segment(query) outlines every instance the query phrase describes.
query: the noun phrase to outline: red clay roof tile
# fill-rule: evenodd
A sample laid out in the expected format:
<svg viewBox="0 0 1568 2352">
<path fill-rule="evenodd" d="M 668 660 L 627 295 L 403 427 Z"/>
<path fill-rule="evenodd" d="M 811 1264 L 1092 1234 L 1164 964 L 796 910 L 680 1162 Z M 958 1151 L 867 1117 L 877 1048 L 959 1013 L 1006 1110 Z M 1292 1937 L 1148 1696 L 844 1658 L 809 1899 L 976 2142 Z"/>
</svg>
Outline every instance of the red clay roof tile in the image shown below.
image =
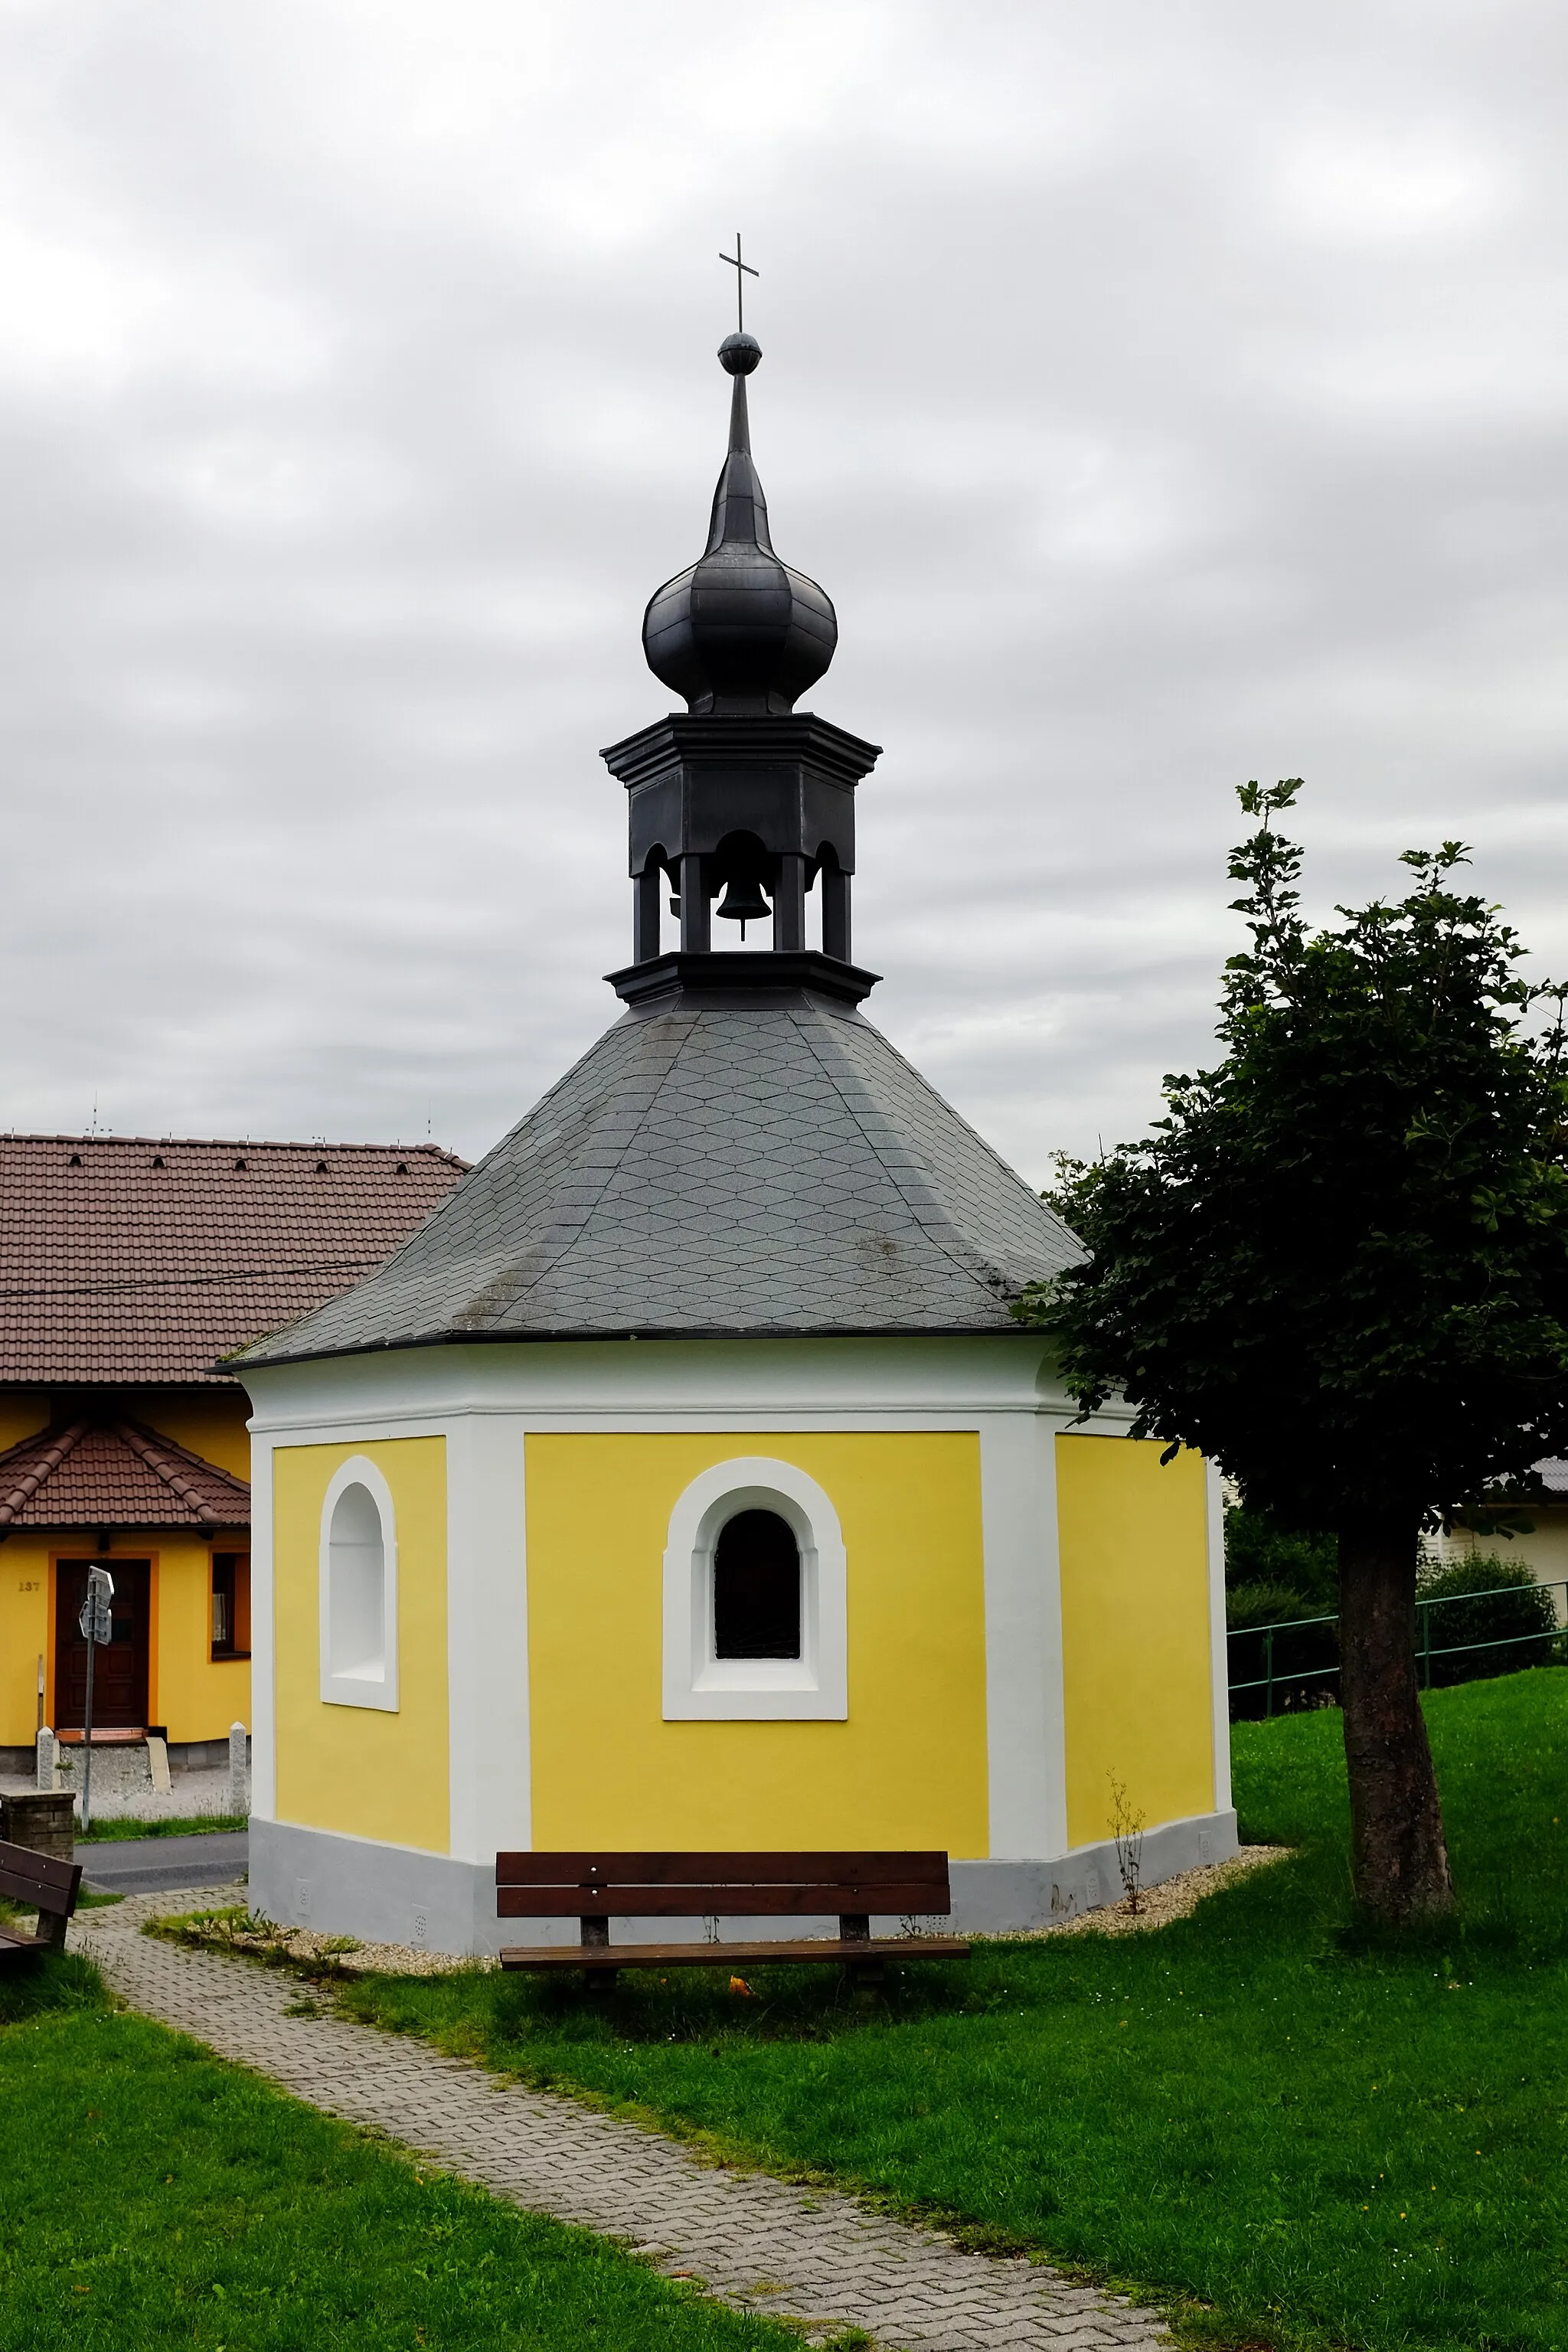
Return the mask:
<svg viewBox="0 0 1568 2352">
<path fill-rule="evenodd" d="M 402 1244 L 460 1179 L 467 1164 L 438 1147 L 263 1143 L 91 1136 L 0 1136 L 0 1384 L 81 1387 L 118 1383 L 227 1386 L 219 1358 L 353 1286 Z"/>
<path fill-rule="evenodd" d="M 102 1528 L 235 1529 L 249 1527 L 249 1486 L 155 1432 L 128 1420 L 82 1421 L 31 1437 L 0 1455 L 0 1528 Z"/>
</svg>

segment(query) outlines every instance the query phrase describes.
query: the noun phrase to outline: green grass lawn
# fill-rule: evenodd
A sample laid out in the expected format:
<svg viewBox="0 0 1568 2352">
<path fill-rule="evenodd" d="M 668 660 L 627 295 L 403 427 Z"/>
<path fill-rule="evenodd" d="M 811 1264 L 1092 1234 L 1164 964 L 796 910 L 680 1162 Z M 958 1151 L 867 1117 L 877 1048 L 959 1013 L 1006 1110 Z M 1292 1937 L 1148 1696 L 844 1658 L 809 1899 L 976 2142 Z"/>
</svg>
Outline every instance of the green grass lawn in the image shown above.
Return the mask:
<svg viewBox="0 0 1568 2352">
<path fill-rule="evenodd" d="M 244 1815 L 212 1814 L 184 1817 L 164 1816 L 151 1820 L 139 1820 L 119 1817 L 94 1820 L 85 1832 L 78 1828 L 76 1844 L 103 1842 L 123 1842 L 247 1830 L 248 1818 Z"/>
<path fill-rule="evenodd" d="M 0 2352 L 300 2352 L 337 2346 L 365 2352 L 786 2352 L 795 2340 L 780 2327 L 731 2315 L 630 2260 L 605 2242 L 517 2211 L 325 2118 L 153 2023 L 110 2011 L 94 1972 L 77 1958 L 58 1958 L 0 1984 Z"/>
<path fill-rule="evenodd" d="M 1158 1934 L 982 1946 L 969 1963 L 909 1969 L 882 2000 L 847 1995 L 816 1970 L 751 1972 L 755 1999 L 734 1996 L 707 1972 L 624 1979 L 614 1999 L 589 2003 L 572 1982 L 470 1972 L 438 1979 L 364 1978 L 338 1994 L 353 2013 L 475 2053 L 536 2084 L 565 2085 L 763 2160 L 865 2184 L 905 2210 L 961 2218 L 981 2241 L 1030 2245 L 1174 2303 L 1184 2334 L 1227 2343 L 1518 2352 L 1568 2344 L 1568 1673 L 1547 1669 L 1434 1694 L 1428 1706 L 1464 1914 L 1444 1931 L 1393 1939 L 1360 1928 L 1349 1895 L 1341 1721 L 1332 1710 L 1236 1729 L 1236 1776 L 1245 1839 L 1297 1845 L 1294 1858 L 1242 1881 Z"/>
</svg>

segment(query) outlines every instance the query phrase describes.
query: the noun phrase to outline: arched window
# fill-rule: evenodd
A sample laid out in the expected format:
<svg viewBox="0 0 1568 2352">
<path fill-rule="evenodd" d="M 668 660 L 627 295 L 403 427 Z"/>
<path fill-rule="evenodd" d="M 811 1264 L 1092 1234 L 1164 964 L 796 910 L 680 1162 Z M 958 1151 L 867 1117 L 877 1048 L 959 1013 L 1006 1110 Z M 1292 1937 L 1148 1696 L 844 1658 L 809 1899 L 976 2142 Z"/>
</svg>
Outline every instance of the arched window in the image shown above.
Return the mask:
<svg viewBox="0 0 1568 2352">
<path fill-rule="evenodd" d="M 332 1511 L 330 1538 L 331 1611 L 330 1615 L 330 1668 L 333 1675 L 381 1681 L 384 1674 L 384 1590 L 385 1559 L 380 1514 L 374 1497 L 363 1485 L 356 1482 L 344 1487 Z"/>
<path fill-rule="evenodd" d="M 391 1493 L 379 1468 L 363 1456 L 342 1464 L 329 1486 L 322 1507 L 321 1551 L 321 1696 L 326 1703 L 386 1709 L 396 1709 L 395 1520 Z"/>
<path fill-rule="evenodd" d="M 714 1657 L 719 1660 L 799 1660 L 801 1654 L 801 1567 L 799 1549 L 792 1528 L 774 1510 L 753 1508 L 741 1511 L 722 1526 L 713 1554 L 713 1612 Z"/>
<path fill-rule="evenodd" d="M 837 1513 L 825 1488 L 795 1465 L 776 1458 L 746 1456 L 720 1462 L 700 1474 L 679 1497 L 671 1513 L 664 1564 L 663 1715 L 667 1720 L 843 1720 L 847 1714 L 846 1553 Z"/>
</svg>

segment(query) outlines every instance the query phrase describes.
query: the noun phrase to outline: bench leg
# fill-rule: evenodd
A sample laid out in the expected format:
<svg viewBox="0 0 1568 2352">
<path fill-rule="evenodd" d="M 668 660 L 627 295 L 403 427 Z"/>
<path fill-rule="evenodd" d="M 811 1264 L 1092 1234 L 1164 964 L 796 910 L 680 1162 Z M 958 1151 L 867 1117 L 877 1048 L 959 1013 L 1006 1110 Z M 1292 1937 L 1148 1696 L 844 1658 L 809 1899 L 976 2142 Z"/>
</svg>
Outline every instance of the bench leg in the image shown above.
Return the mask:
<svg viewBox="0 0 1568 2352">
<path fill-rule="evenodd" d="M 580 1918 L 580 1939 L 584 1948 L 607 1948 L 610 1941 L 608 1916 L 589 1915 Z M 614 1992 L 619 1971 L 610 1969 L 591 1969 L 584 1971 L 585 1986 L 590 1994 L 602 1996 Z"/>
<path fill-rule="evenodd" d="M 885 1975 L 884 1963 L 879 1958 L 869 1958 L 864 1961 L 849 1959 L 845 1962 L 845 1979 L 850 1986 L 858 1988 L 878 1987 L 883 1983 Z M 847 1942 L 868 1942 L 870 1936 L 870 1915 L 839 1915 L 840 1940 Z"/>
</svg>

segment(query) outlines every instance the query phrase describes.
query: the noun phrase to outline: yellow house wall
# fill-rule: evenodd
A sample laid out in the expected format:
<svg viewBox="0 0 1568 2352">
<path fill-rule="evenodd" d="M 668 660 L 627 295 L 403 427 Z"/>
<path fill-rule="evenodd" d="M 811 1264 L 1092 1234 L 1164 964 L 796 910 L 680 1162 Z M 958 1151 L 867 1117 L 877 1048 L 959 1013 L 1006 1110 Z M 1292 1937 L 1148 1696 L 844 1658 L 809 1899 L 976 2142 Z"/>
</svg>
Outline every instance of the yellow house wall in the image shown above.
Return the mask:
<svg viewBox="0 0 1568 2352">
<path fill-rule="evenodd" d="M 164 1725 L 172 1743 L 225 1738 L 236 1719 L 250 1727 L 250 1662 L 239 1659 L 214 1661 L 211 1656 L 211 1546 L 205 1541 L 164 1533 L 146 1547 L 153 1559 L 153 1644 L 149 1671 L 149 1720 Z M 117 1539 L 115 1549 L 128 1558 L 142 1556 L 131 1536 Z"/>
<path fill-rule="evenodd" d="M 274 1636 L 276 1646 L 276 1805 L 279 1821 L 443 1853 L 449 1847 L 446 1451 L 444 1438 L 437 1437 L 279 1448 L 274 1454 Z M 327 1486 L 341 1464 L 356 1454 L 374 1462 L 388 1482 L 396 1517 L 398 1711 L 326 1705 L 321 1699 L 319 1559 L 321 1509 Z"/>
<path fill-rule="evenodd" d="M 1160 1443 L 1070 1433 L 1057 1438 L 1068 1836 L 1073 1846 L 1097 1842 L 1111 1832 L 1110 1776 L 1115 1775 L 1149 1826 L 1212 1810 L 1215 1800 L 1206 1481 L 1202 1457 L 1186 1450 L 1163 1467 Z"/>
<path fill-rule="evenodd" d="M 983 1550 L 978 1438 L 972 1433 L 762 1434 L 538 1434 L 527 1438 L 528 1583 L 534 1843 L 539 1849 L 929 1847 L 972 1858 L 988 1851 Z M 689 1481 L 713 1464 L 748 1454 L 791 1461 L 826 1489 L 840 1517 L 848 1564 L 848 1720 L 842 1722 L 665 1722 L 662 1718 L 662 1566 L 670 1511 Z"/>
<path fill-rule="evenodd" d="M 49 1570 L 49 1540 L 15 1533 L 0 1545 L 0 1746 L 19 1747 L 32 1744 L 37 1729 L 37 1664 L 40 1654 L 49 1659 L 52 1594 Z"/>
<path fill-rule="evenodd" d="M 250 1669 L 247 1660 L 214 1661 L 211 1656 L 211 1556 L 214 1546 L 205 1538 L 162 1530 L 117 1532 L 109 1556 L 153 1559 L 147 1720 L 165 1725 L 172 1742 L 223 1738 L 236 1719 L 250 1725 Z M 0 1545 L 0 1747 L 30 1745 L 37 1728 L 37 1661 L 46 1657 L 46 1720 L 54 1721 L 52 1559 L 93 1556 L 91 1530 L 83 1529 L 79 1538 L 62 1531 L 13 1531 Z M 155 1390 L 115 1391 L 113 1406 L 240 1477 L 249 1478 L 248 1403 L 242 1391 L 203 1391 Z M 0 1451 L 47 1426 L 52 1416 L 51 1398 L 45 1391 L 0 1391 Z M 248 1531 L 237 1530 L 216 1548 L 247 1549 Z"/>
<path fill-rule="evenodd" d="M 104 1402 L 115 1411 L 151 1426 L 235 1475 L 249 1481 L 248 1399 L 237 1386 L 227 1389 L 198 1390 L 122 1389 L 105 1393 Z M 56 1406 L 47 1391 L 0 1390 L 0 1452 L 45 1429 L 54 1416 Z"/>
<path fill-rule="evenodd" d="M 55 1722 L 53 1562 L 60 1559 L 106 1557 L 111 1571 L 115 1556 L 152 1560 L 147 1720 L 164 1725 L 173 1742 L 224 1738 L 235 1719 L 250 1725 L 248 1661 L 213 1661 L 210 1653 L 211 1549 L 206 1541 L 161 1531 L 142 1538 L 119 1534 L 108 1556 L 94 1552 L 86 1535 L 79 1541 L 62 1533 L 17 1533 L 0 1545 L 0 1746 L 29 1746 L 37 1730 L 37 1666 L 39 1654 L 46 1658 L 46 1721 Z"/>
<path fill-rule="evenodd" d="M 44 1391 L 0 1391 L 0 1453 L 47 1427 L 50 1417 L 50 1400 Z"/>
<path fill-rule="evenodd" d="M 248 1402 L 243 1391 L 224 1390 L 149 1392 L 143 1397 L 129 1396 L 126 1407 L 132 1413 L 210 1463 L 248 1482 L 250 1475 L 250 1444 L 247 1427 Z"/>
</svg>

